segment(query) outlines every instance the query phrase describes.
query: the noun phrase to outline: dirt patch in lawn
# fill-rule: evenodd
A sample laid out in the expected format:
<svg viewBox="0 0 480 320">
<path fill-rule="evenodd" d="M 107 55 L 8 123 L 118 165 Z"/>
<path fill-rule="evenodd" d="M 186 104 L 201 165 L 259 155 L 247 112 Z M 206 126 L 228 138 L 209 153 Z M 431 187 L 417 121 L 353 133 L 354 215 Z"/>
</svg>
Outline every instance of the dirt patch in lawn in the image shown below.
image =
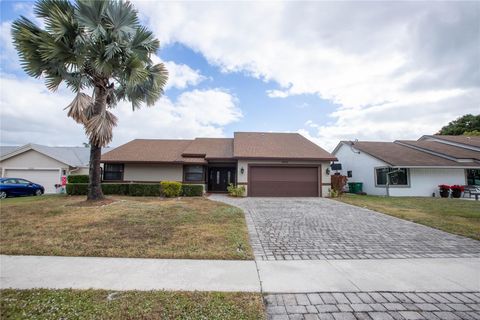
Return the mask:
<svg viewBox="0 0 480 320">
<path fill-rule="evenodd" d="M 157 291 L 144 292 L 136 291 L 116 292 L 100 290 L 48 290 L 44 289 L 26 290 L 0 290 L 0 319 L 122 319 L 216 319 L 220 320 L 229 319 L 261 320 L 266 319 L 261 294 L 257 293 L 230 293 L 208 292 L 179 292 Z"/>
<path fill-rule="evenodd" d="M 112 203 L 101 206 L 77 206 L 85 197 L 57 196 L 17 198 L 3 200 L 0 204 L 0 254 L 25 255 L 94 256 L 117 257 L 216 259 L 253 259 L 252 251 L 248 241 L 248 235 L 243 212 L 239 209 L 231 206 L 199 197 L 195 198 L 166 199 L 150 197 L 111 197 Z"/>
<path fill-rule="evenodd" d="M 98 207 L 108 205 L 116 202 L 117 200 L 109 198 L 104 198 L 106 199 L 92 201 L 90 200 L 91 201 L 86 200 L 66 205 L 66 206 L 77 207 Z"/>
</svg>

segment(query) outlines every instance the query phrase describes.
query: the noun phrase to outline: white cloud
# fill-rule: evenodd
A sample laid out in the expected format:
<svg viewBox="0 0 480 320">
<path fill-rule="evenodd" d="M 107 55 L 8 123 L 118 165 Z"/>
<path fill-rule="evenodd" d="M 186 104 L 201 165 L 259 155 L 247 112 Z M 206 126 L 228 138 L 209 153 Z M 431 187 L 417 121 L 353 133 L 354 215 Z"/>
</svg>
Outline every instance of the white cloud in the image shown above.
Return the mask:
<svg viewBox="0 0 480 320">
<path fill-rule="evenodd" d="M 191 138 L 201 136 L 224 136 L 223 126 L 239 120 L 242 116 L 237 104 L 237 99 L 229 92 L 218 89 L 185 91 L 174 101 L 163 96 L 153 107 L 145 107 L 140 110 L 132 111 L 131 105 L 127 103 L 121 103 L 112 111 L 119 117 L 119 125 L 114 130 L 114 139 L 111 146 L 116 146 L 136 138 Z M 73 99 L 73 94 L 66 90 L 62 89 L 54 93 L 47 91 L 41 81 L 30 79 L 20 79 L 2 74 L 1 80 L 0 115 L 1 120 L 0 130 L 2 145 L 21 144 L 30 142 L 54 145 L 80 145 L 87 140 L 83 132 L 83 127 L 66 116 L 67 111 L 62 109 Z"/>
<path fill-rule="evenodd" d="M 135 4 L 145 15 L 156 34 L 164 44 L 180 42 L 203 54 L 209 62 L 218 66 L 225 72 L 242 72 L 264 80 L 277 82 L 278 88 L 265 92 L 270 98 L 285 98 L 292 95 L 315 94 L 338 105 L 337 110 L 331 114 L 332 123 L 320 125 L 317 130 L 308 131 L 312 138 L 330 146 L 336 143 L 338 138 L 388 139 L 415 138 L 420 135 L 434 133 L 443 125 L 460 115 L 468 112 L 479 113 L 480 55 L 478 49 L 480 34 L 480 2 L 399 2 L 386 4 L 381 2 L 264 2 L 260 3 L 240 2 L 193 2 L 157 3 L 140 1 Z"/>
<path fill-rule="evenodd" d="M 187 65 L 183 64 L 178 64 L 172 61 L 163 61 L 156 55 L 152 55 L 152 61 L 156 64 L 162 62 L 164 63 L 169 73 L 169 76 L 165 90 L 167 90 L 171 88 L 184 89 L 190 86 L 195 86 L 207 78 L 201 74 L 199 70 L 194 70 Z"/>
<path fill-rule="evenodd" d="M 0 53 L 0 72 L 5 72 L 4 68 L 13 69 L 19 69 L 20 65 L 18 57 L 12 41 L 11 34 L 11 25 L 12 25 L 11 21 L 5 21 L 0 23 L 0 44 L 1 48 Z"/>
<path fill-rule="evenodd" d="M 331 114 L 332 123 L 321 125 L 309 121 L 298 132 L 330 151 L 337 145 L 340 140 L 352 140 L 356 139 L 363 140 L 390 141 L 405 139 L 416 139 L 425 134 L 435 134 L 440 128 L 438 124 L 446 124 L 453 119 L 467 113 L 479 113 L 480 93 L 477 89 L 467 91 L 449 91 L 438 97 L 431 95 L 426 95 L 417 99 L 395 103 L 391 103 L 359 109 L 346 109 L 337 111 Z"/>
</svg>

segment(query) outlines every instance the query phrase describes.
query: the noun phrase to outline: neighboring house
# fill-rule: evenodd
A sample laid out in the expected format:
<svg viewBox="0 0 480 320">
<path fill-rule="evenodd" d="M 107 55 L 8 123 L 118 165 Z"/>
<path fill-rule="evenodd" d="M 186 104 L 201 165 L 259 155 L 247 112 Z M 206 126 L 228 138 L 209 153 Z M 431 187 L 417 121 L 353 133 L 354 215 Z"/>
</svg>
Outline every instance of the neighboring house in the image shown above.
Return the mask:
<svg viewBox="0 0 480 320">
<path fill-rule="evenodd" d="M 341 141 L 333 151 L 342 167 L 341 173 L 347 176 L 349 182 L 363 182 L 363 192 L 374 195 L 386 195 L 387 176 L 390 176 L 389 183 L 389 194 L 393 196 L 438 196 L 438 185 L 442 184 L 453 185 L 480 185 L 480 137 L 452 136 L 440 136 L 433 135 L 422 137 L 416 141 L 397 140 L 393 142 Z"/>
<path fill-rule="evenodd" d="M 45 187 L 45 193 L 56 193 L 55 184 L 60 184 L 62 176 L 81 174 L 88 174 L 89 160 L 90 149 L 85 147 L 52 147 L 35 144 L 29 144 L 22 146 L 4 146 L 0 147 L 0 169 L 2 177 L 9 177 L 22 178 L 40 184 Z"/>
<path fill-rule="evenodd" d="M 293 133 L 270 133 L 236 132 L 233 138 L 199 138 L 192 140 L 154 140 L 138 139 L 127 143 L 104 154 L 101 159 L 104 164 L 103 181 L 142 182 L 177 181 L 190 184 L 202 184 L 207 192 L 225 192 L 229 184 L 246 186 L 247 196 L 327 196 L 330 186 L 329 165 L 336 158 L 326 151 L 299 134 Z"/>
</svg>

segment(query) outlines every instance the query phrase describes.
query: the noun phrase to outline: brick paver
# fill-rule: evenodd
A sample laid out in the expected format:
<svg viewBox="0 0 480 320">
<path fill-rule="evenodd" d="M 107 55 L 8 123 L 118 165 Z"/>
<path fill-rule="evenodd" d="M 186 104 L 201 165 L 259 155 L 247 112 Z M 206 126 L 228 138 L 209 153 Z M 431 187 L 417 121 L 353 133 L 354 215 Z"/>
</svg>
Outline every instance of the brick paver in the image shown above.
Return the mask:
<svg viewBox="0 0 480 320">
<path fill-rule="evenodd" d="M 405 293 L 359 292 L 357 293 L 319 293 L 297 294 L 270 294 L 265 296 L 265 301 L 268 319 L 317 319 L 323 319 L 336 320 L 340 319 L 363 320 L 418 320 L 422 319 L 441 320 L 476 320 L 480 319 L 480 292 L 450 293 Z M 368 301 L 368 303 L 351 303 L 346 301 Z M 462 303 L 451 303 L 452 300 L 460 300 Z M 422 303 L 412 303 L 415 301 L 425 301 Z M 321 297 L 328 297 L 326 300 Z"/>
<path fill-rule="evenodd" d="M 264 260 L 363 259 L 407 258 L 421 258 L 478 257 L 480 253 L 480 242 L 372 211 L 325 198 L 248 198 L 236 199 L 214 194 L 211 199 L 226 202 L 244 209 L 252 245 L 256 259 Z"/>
</svg>

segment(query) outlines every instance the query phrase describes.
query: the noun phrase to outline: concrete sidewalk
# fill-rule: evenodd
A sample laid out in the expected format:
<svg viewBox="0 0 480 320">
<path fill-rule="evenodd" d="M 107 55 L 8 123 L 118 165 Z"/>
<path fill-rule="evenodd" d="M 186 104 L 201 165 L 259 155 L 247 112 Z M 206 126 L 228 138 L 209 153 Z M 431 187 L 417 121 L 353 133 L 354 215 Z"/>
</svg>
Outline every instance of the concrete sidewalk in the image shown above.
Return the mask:
<svg viewBox="0 0 480 320">
<path fill-rule="evenodd" d="M 112 258 L 80 257 L 24 256 L 11 256 L 1 255 L 0 260 L 0 288 L 16 288 L 20 289 L 35 288 L 53 288 L 57 289 L 66 288 L 82 289 L 137 290 L 227 291 L 260 292 L 260 286 L 258 275 L 254 261 L 195 260 Z"/>
<path fill-rule="evenodd" d="M 366 292 L 389 291 L 420 292 L 451 292 L 480 291 L 480 258 L 433 258 L 431 259 L 386 259 L 364 260 L 326 260 L 286 261 L 257 261 L 263 292 L 278 293 L 338 292 Z"/>
<path fill-rule="evenodd" d="M 231 291 L 261 292 L 259 273 L 263 291 L 271 293 L 394 291 L 448 292 L 480 291 L 480 259 L 476 258 L 345 260 L 273 261 L 257 261 L 259 274 L 254 261 L 188 260 L 71 257 L 7 256 L 3 255 L 0 259 L 0 287 L 24 289 L 31 288 L 59 288 L 125 290 L 144 290 Z"/>
</svg>

